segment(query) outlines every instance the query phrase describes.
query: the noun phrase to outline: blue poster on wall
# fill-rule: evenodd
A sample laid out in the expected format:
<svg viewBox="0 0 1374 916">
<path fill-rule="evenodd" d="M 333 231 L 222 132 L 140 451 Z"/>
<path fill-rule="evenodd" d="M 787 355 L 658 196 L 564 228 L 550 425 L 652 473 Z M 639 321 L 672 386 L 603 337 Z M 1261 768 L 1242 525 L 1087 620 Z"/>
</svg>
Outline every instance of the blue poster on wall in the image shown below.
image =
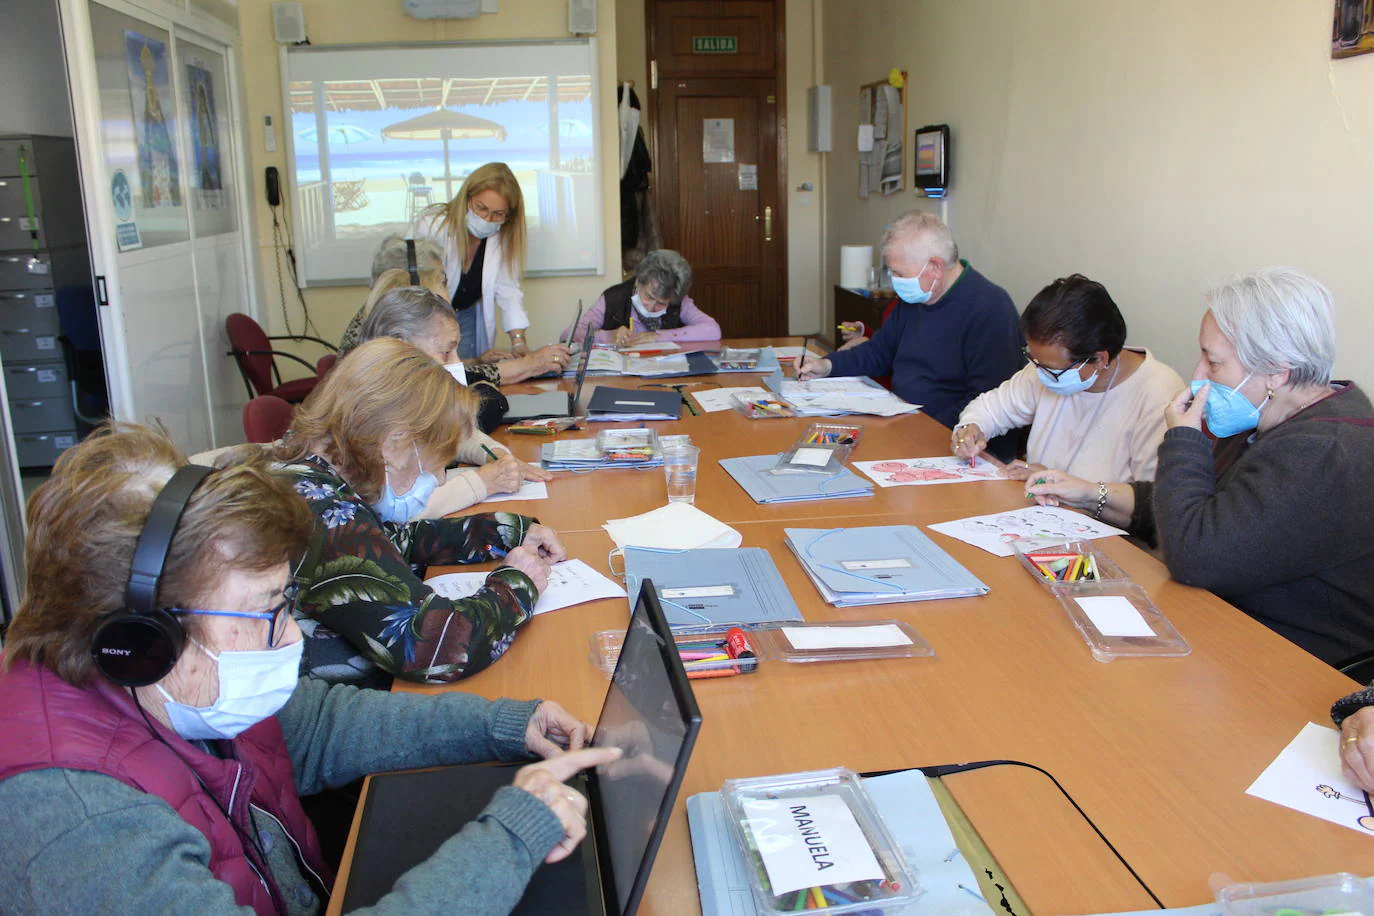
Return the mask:
<svg viewBox="0 0 1374 916">
<path fill-rule="evenodd" d="M 173 139 L 169 101 L 171 97 L 166 49 L 164 43 L 130 30 L 124 30 L 138 157 L 143 208 L 174 207 L 181 205 L 178 161 Z"/>
<path fill-rule="evenodd" d="M 202 191 L 218 191 L 222 189 L 220 148 L 216 107 L 211 72 L 193 63 L 186 66 L 187 76 L 187 89 L 191 103 L 191 132 L 195 169 L 192 179 L 193 186 Z"/>
</svg>

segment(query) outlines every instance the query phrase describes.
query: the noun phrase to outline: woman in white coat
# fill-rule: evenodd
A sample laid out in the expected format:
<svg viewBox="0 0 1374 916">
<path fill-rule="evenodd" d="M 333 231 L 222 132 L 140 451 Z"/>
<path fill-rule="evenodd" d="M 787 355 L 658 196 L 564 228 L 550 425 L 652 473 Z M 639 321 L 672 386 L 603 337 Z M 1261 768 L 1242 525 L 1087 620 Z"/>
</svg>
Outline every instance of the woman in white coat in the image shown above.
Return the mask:
<svg viewBox="0 0 1374 916">
<path fill-rule="evenodd" d="M 524 334 L 530 322 L 523 307 L 521 280 L 526 247 L 526 231 L 522 193 L 512 171 L 503 163 L 488 163 L 472 171 L 453 200 L 424 210 L 414 228 L 414 237 L 433 239 L 444 252 L 444 264 L 449 286 L 449 297 L 461 326 L 460 357 L 489 361 L 528 353 Z M 511 345 L 510 352 L 494 349 L 497 309 Z"/>
</svg>

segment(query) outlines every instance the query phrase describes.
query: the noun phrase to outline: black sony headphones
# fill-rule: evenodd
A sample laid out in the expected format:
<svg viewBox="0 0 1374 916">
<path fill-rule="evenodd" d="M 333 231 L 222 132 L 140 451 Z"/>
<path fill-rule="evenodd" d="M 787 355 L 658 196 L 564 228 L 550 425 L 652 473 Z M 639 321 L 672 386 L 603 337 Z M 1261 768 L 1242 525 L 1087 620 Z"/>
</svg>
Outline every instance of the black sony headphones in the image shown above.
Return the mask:
<svg viewBox="0 0 1374 916">
<path fill-rule="evenodd" d="M 154 500 L 135 548 L 123 607 L 107 615 L 96 630 L 92 642 L 92 657 L 97 668 L 105 677 L 123 686 L 140 687 L 155 683 L 167 675 L 175 664 L 183 647 L 185 636 L 182 626 L 175 616 L 157 605 L 157 593 L 177 527 L 193 493 L 213 468 L 188 464 L 178 469 Z"/>
<path fill-rule="evenodd" d="M 416 244 L 414 238 L 409 238 L 405 240 L 406 244 L 407 266 L 411 286 L 420 286 L 421 282 L 419 277 L 416 248 Z"/>
</svg>

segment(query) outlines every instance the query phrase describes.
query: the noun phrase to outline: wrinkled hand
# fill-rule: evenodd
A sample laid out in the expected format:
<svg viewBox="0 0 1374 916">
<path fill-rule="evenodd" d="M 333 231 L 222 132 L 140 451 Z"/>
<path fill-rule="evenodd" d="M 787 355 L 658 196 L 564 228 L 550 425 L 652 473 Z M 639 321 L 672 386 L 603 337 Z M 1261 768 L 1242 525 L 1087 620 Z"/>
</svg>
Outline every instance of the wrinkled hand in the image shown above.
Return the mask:
<svg viewBox="0 0 1374 916">
<path fill-rule="evenodd" d="M 975 423 L 966 423 L 955 427 L 951 436 L 951 449 L 953 454 L 958 457 L 968 459 L 973 459 L 986 449 L 988 443 L 986 437 L 980 427 Z"/>
<path fill-rule="evenodd" d="M 1039 463 L 1030 463 L 1017 459 L 1004 466 L 1000 472 L 1000 476 L 1006 479 L 1017 480 L 1026 480 L 1034 473 L 1048 470 L 1047 466 Z"/>
<path fill-rule="evenodd" d="M 829 375 L 832 370 L 831 360 L 815 356 L 806 351 L 803 355 L 798 367 L 797 378 L 803 380 L 807 380 L 815 378 L 823 378 Z"/>
<path fill-rule="evenodd" d="M 478 475 L 483 481 L 489 494 L 515 492 L 521 485 L 522 475 L 519 461 L 506 451 L 497 461 L 490 461 L 480 466 L 477 471 Z"/>
<path fill-rule="evenodd" d="M 547 588 L 550 571 L 548 565 L 539 555 L 535 548 L 522 545 L 510 551 L 504 560 L 502 565 L 514 568 L 526 574 L 533 582 L 537 591 L 542 592 Z"/>
<path fill-rule="evenodd" d="M 1195 396 L 1188 387 L 1183 389 L 1165 409 L 1165 423 L 1169 429 L 1185 426 L 1201 430 L 1205 404 L 1210 393 L 1210 381 L 1201 387 Z"/>
<path fill-rule="evenodd" d="M 539 465 L 528 463 L 523 461 L 519 461 L 521 478 L 526 481 L 548 481 L 553 479 L 553 474 Z"/>
<path fill-rule="evenodd" d="M 559 820 L 564 830 L 564 837 L 544 859 L 544 863 L 554 863 L 567 858 L 585 836 L 587 801 L 580 793 L 565 785 L 564 781 L 586 768 L 614 762 L 620 755 L 619 748 L 588 748 L 563 754 L 522 768 L 517 772 L 513 785 L 537 798 L 546 805 Z"/>
<path fill-rule="evenodd" d="M 481 363 L 490 364 L 513 358 L 513 351 L 495 348 L 487 350 L 477 357 L 477 362 Z"/>
<path fill-rule="evenodd" d="M 553 529 L 540 524 L 534 524 L 527 532 L 522 545 L 535 551 L 539 557 L 548 563 L 557 563 L 567 559 L 568 553 Z"/>
<path fill-rule="evenodd" d="M 836 349 L 841 350 L 848 350 L 867 342 L 870 339 L 865 336 L 860 335 L 849 338 Z"/>
<path fill-rule="evenodd" d="M 623 346 L 630 347 L 641 346 L 660 339 L 660 335 L 656 332 L 650 331 L 645 331 L 629 337 Z"/>
<path fill-rule="evenodd" d="M 617 347 L 625 345 L 629 341 L 632 333 L 627 325 L 614 329 L 612 341 Z"/>
<path fill-rule="evenodd" d="M 570 363 L 571 355 L 567 346 L 563 344 L 549 344 L 531 353 L 526 358 L 530 363 L 531 375 L 537 375 L 549 372 L 561 372 Z"/>
<path fill-rule="evenodd" d="M 603 727 L 598 733 L 598 745 L 613 746 L 622 751 L 623 756 L 618 760 L 598 769 L 598 776 L 607 779 L 618 779 L 635 776 L 646 776 L 664 785 L 672 779 L 673 765 L 655 757 L 652 736 L 643 720 L 636 720 L 612 727 Z"/>
<path fill-rule="evenodd" d="M 1034 498 L 1038 505 L 1057 506 L 1063 505 L 1078 508 L 1085 508 L 1095 505 L 1097 497 L 1097 484 L 1069 475 L 1057 470 L 1047 470 L 1028 477 L 1025 492 L 1027 498 Z"/>
<path fill-rule="evenodd" d="M 864 328 L 863 322 L 842 322 L 838 327 L 841 337 L 848 345 L 858 341 L 866 340 L 863 334 Z"/>
<path fill-rule="evenodd" d="M 1340 756 L 1344 775 L 1366 792 L 1374 792 L 1374 707 L 1365 707 L 1344 720 L 1340 733 Z"/>
<path fill-rule="evenodd" d="M 579 750 L 589 742 L 592 733 L 591 726 L 577 719 L 554 701 L 543 701 L 536 708 L 527 725 L 525 735 L 526 747 L 530 752 L 547 759 L 569 751 Z"/>
</svg>

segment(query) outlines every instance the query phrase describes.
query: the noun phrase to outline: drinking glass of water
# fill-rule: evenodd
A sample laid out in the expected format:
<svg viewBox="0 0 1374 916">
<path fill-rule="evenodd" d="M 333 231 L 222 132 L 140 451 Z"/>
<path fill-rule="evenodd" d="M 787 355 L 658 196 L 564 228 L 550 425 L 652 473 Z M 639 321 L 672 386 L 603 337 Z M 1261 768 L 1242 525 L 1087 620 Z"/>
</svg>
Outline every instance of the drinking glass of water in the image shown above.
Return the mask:
<svg viewBox="0 0 1374 916">
<path fill-rule="evenodd" d="M 700 449 L 694 446 L 677 446 L 664 450 L 663 457 L 668 502 L 680 502 L 693 503 L 695 495 Z"/>
</svg>

